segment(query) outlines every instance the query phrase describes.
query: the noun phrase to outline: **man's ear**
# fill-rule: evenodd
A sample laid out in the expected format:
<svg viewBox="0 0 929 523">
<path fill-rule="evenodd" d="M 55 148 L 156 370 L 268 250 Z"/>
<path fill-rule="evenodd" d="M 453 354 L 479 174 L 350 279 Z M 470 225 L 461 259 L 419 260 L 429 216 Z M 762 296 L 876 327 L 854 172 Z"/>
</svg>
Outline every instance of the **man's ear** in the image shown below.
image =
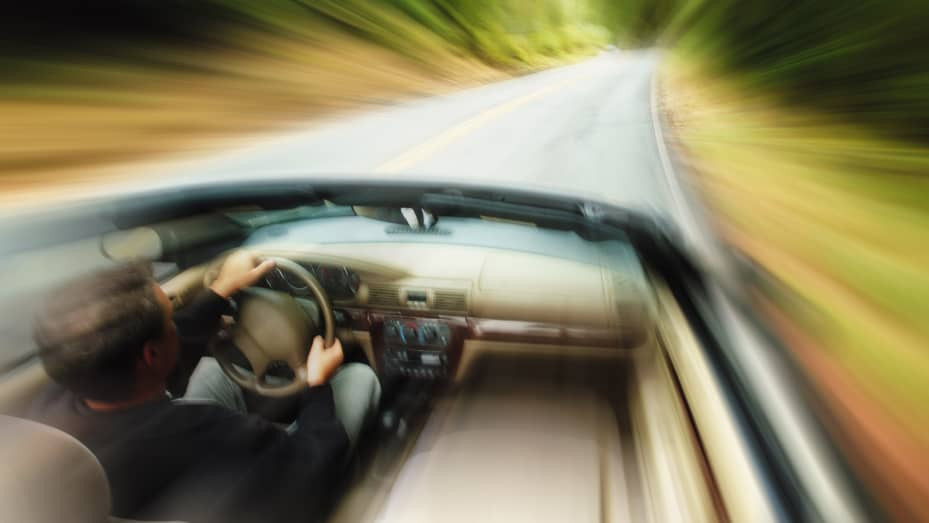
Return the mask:
<svg viewBox="0 0 929 523">
<path fill-rule="evenodd" d="M 141 366 L 149 368 L 158 368 L 165 353 L 157 340 L 150 340 L 145 342 L 141 356 L 138 363 Z"/>
</svg>

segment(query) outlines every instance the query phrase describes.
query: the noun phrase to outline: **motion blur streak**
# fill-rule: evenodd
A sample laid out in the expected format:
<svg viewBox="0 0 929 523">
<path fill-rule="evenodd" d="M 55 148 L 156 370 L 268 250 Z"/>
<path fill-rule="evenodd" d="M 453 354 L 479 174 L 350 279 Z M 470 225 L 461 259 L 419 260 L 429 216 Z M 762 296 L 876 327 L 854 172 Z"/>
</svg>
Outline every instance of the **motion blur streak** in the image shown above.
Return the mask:
<svg viewBox="0 0 929 523">
<path fill-rule="evenodd" d="M 669 127 L 688 172 L 710 208 L 717 231 L 750 262 L 751 288 L 759 307 L 819 392 L 817 402 L 855 467 L 899 520 L 929 519 L 929 482 L 922 471 L 929 465 L 929 386 L 929 330 L 923 316 L 929 308 L 929 251 L 924 246 L 929 217 L 929 138 L 926 134 L 929 105 L 926 52 L 929 40 L 919 21 L 929 16 L 926 3 L 859 2 L 853 5 L 835 2 L 802 2 L 775 6 L 775 2 L 740 3 L 724 2 L 660 2 L 631 14 L 639 28 L 625 34 L 631 38 L 657 36 L 674 51 L 663 70 L 662 101 Z"/>
<path fill-rule="evenodd" d="M 706 207 L 710 228 L 734 253 L 759 318 L 782 340 L 810 387 L 809 398 L 855 474 L 895 520 L 929 520 L 929 323 L 924 320 L 929 307 L 929 59 L 929 2 L 726 0 L 351 0 L 183 1 L 110 0 L 78 5 L 36 2 L 6 6 L 0 23 L 3 77 L 0 81 L 0 204 L 38 205 L 111 183 L 132 181 L 142 162 L 212 154 L 282 130 L 313 125 L 332 133 L 299 146 L 323 148 L 339 133 L 326 126 L 378 109 L 398 110 L 397 103 L 518 77 L 514 94 L 468 112 L 370 164 L 382 175 L 401 174 L 437 156 L 455 142 L 484 130 L 477 153 L 458 151 L 459 157 L 483 158 L 499 169 L 506 155 L 493 156 L 489 144 L 574 153 L 567 166 L 600 164 L 599 178 L 586 178 L 558 163 L 556 184 L 531 169 L 510 174 L 519 184 L 620 193 L 643 204 L 635 176 L 657 178 L 651 146 L 594 142 L 606 135 L 593 129 L 646 126 L 646 109 L 640 79 L 651 75 L 651 59 L 630 49 L 655 46 L 664 49 L 656 83 L 662 121 L 683 187 Z M 623 120 L 608 93 L 586 77 L 536 85 L 530 73 L 584 60 L 614 44 L 633 59 L 629 69 L 595 76 L 625 87 Z M 571 136 L 545 135 L 538 129 L 552 123 L 579 123 Z M 349 143 L 356 152 L 400 135 L 377 128 L 369 142 Z M 387 128 L 423 130 L 397 113 Z M 556 137 L 555 143 L 509 140 L 511 136 Z M 551 118 L 558 110 L 576 112 L 577 120 Z M 506 119 L 513 125 L 488 132 L 491 123 Z M 517 113 L 532 106 L 540 112 L 519 120 Z M 15 266 L 37 278 L 30 261 Z M 603 56 L 580 66 L 601 68 Z"/>
<path fill-rule="evenodd" d="M 592 22 L 599 14 L 594 2 L 545 2 L 313 1 L 273 0 L 268 2 L 171 0 L 166 2 L 108 1 L 84 5 L 24 4 L 6 7 L 3 21 L 4 43 L 3 119 L 0 176 L 4 195 L 57 183 L 89 181 L 105 176 L 96 167 L 164 154 L 174 155 L 217 148 L 216 138 L 281 128 L 336 110 L 385 105 L 405 97 L 429 95 L 591 55 L 609 39 L 609 31 Z M 114 168 L 109 176 L 122 177 L 126 171 Z"/>
</svg>

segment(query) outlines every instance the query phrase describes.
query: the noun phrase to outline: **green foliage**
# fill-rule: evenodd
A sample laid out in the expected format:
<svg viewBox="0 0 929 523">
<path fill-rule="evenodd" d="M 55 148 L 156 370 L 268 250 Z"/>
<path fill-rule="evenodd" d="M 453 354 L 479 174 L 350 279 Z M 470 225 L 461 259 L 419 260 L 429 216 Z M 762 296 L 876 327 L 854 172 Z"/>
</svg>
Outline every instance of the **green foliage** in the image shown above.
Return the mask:
<svg viewBox="0 0 929 523">
<path fill-rule="evenodd" d="M 675 10 L 680 9 L 684 3 L 682 0 L 602 0 L 600 11 L 604 24 L 612 30 L 621 44 L 629 46 L 652 45 L 660 35 L 662 30 L 672 18 Z"/>
<path fill-rule="evenodd" d="M 263 0 L 258 2 L 250 0 L 165 0 L 156 3 L 143 0 L 101 0 L 90 4 L 76 3 L 51 9 L 40 4 L 19 4 L 9 8 L 0 24 L 4 37 L 0 43 L 7 56 L 16 56 L 18 62 L 55 61 L 80 61 L 78 54 L 137 63 L 143 54 L 148 59 L 166 47 L 177 49 L 207 46 L 261 53 L 260 44 L 242 35 L 260 33 L 325 43 L 319 34 L 332 34 L 332 29 L 346 31 L 429 66 L 441 69 L 449 56 L 472 56 L 503 69 L 524 69 L 553 63 L 557 60 L 595 51 L 610 39 L 609 32 L 600 25 L 600 0 Z M 58 40 L 48 40 L 50 33 Z"/>
<path fill-rule="evenodd" d="M 384 3 L 400 10 L 447 42 L 460 47 L 493 65 L 519 68 L 544 63 L 549 59 L 556 59 L 590 51 L 603 45 L 610 39 L 610 32 L 596 22 L 602 13 L 594 1 L 543 0 L 388 0 Z"/>
<path fill-rule="evenodd" d="M 854 2 L 827 0 L 786 2 L 773 0 L 742 2 L 734 0 L 628 0 L 614 7 L 612 21 L 621 38 L 628 42 L 650 42 L 656 40 L 705 64 L 713 73 L 730 76 L 746 88 L 766 91 L 779 97 L 786 103 L 820 111 L 849 122 L 871 128 L 877 132 L 923 143 L 929 141 L 929 60 L 925 55 L 929 40 L 925 22 L 929 17 L 929 2 L 892 2 L 869 0 Z"/>
<path fill-rule="evenodd" d="M 151 62 L 165 45 L 175 49 L 212 47 L 261 52 L 260 45 L 241 36 L 249 31 L 321 41 L 320 34 L 334 28 L 355 34 L 439 71 L 451 56 L 472 56 L 498 67 L 517 70 L 548 65 L 596 50 L 614 39 L 625 47 L 658 43 L 707 65 L 713 74 L 724 75 L 748 88 L 774 93 L 789 104 L 818 110 L 875 130 L 919 142 L 929 141 L 929 60 L 923 57 L 929 45 L 929 32 L 923 27 L 929 16 L 929 2 L 889 2 L 870 0 L 849 3 L 837 0 L 757 0 L 749 3 L 732 0 L 253 0 L 161 0 L 102 0 L 91 3 L 72 3 L 51 8 L 41 2 L 12 4 L 0 22 L 5 54 L 10 60 L 5 70 L 23 73 L 42 60 L 79 62 L 83 58 L 138 62 L 141 57 Z"/>
<path fill-rule="evenodd" d="M 669 113 L 677 117 L 676 133 L 697 170 L 696 178 L 728 241 L 773 277 L 756 291 L 799 328 L 803 336 L 787 338 L 807 375 L 823 393 L 824 407 L 835 407 L 828 418 L 837 434 L 867 426 L 867 435 L 843 441 L 850 463 L 896 521 L 926 520 L 926 489 L 907 489 L 907 468 L 900 462 L 926 456 L 929 448 L 926 381 L 929 377 L 929 327 L 924 319 L 929 301 L 929 258 L 924 245 L 929 216 L 929 62 L 924 53 L 929 44 L 929 3 L 922 1 L 790 1 L 678 0 L 671 15 L 640 27 L 633 36 L 641 42 L 656 38 L 672 51 L 667 67 Z M 808 337 L 812 344 L 792 342 Z"/>
<path fill-rule="evenodd" d="M 611 38 L 610 32 L 599 23 L 603 13 L 599 0 L 274 0 L 260 3 L 230 0 L 214 0 L 214 5 L 232 8 L 276 29 L 287 29 L 307 23 L 307 16 L 320 17 L 363 37 L 426 64 L 440 60 L 443 53 L 470 54 L 497 67 L 521 69 L 550 63 L 554 60 L 590 52 L 606 44 Z M 294 13 L 294 5 L 299 5 L 305 12 L 300 14 Z"/>
</svg>

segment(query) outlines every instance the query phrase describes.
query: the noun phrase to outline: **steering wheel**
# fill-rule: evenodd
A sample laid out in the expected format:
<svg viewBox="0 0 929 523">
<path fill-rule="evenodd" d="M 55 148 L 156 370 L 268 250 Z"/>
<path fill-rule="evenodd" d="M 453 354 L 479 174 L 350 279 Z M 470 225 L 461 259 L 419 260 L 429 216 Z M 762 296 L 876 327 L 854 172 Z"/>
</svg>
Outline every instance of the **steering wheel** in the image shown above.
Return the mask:
<svg viewBox="0 0 929 523">
<path fill-rule="evenodd" d="M 239 292 L 233 298 L 239 308 L 233 324 L 222 330 L 211 345 L 213 354 L 223 371 L 237 384 L 243 388 L 267 397 L 283 397 L 295 394 L 307 386 L 306 361 L 310 344 L 317 328 L 307 311 L 288 293 L 255 287 L 250 287 Z M 305 283 L 314 296 L 323 320 L 325 346 L 331 346 L 334 340 L 334 323 L 331 303 L 322 287 L 314 276 L 302 266 L 288 259 L 268 256 L 280 270 L 288 272 Z M 205 285 L 210 285 L 218 273 L 218 263 L 203 276 Z M 291 376 L 279 376 L 287 368 Z M 246 368 L 239 353 L 245 358 L 250 369 Z"/>
</svg>

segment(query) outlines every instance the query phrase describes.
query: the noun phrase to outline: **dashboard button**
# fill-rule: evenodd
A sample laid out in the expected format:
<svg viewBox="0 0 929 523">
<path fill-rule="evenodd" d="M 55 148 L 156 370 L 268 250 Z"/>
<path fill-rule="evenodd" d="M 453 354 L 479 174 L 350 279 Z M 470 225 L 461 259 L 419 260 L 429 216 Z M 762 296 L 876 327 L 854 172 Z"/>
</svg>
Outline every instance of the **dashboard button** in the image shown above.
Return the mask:
<svg viewBox="0 0 929 523">
<path fill-rule="evenodd" d="M 405 326 L 402 328 L 402 332 L 405 343 L 415 343 L 417 334 L 415 328 L 411 326 Z"/>
</svg>

